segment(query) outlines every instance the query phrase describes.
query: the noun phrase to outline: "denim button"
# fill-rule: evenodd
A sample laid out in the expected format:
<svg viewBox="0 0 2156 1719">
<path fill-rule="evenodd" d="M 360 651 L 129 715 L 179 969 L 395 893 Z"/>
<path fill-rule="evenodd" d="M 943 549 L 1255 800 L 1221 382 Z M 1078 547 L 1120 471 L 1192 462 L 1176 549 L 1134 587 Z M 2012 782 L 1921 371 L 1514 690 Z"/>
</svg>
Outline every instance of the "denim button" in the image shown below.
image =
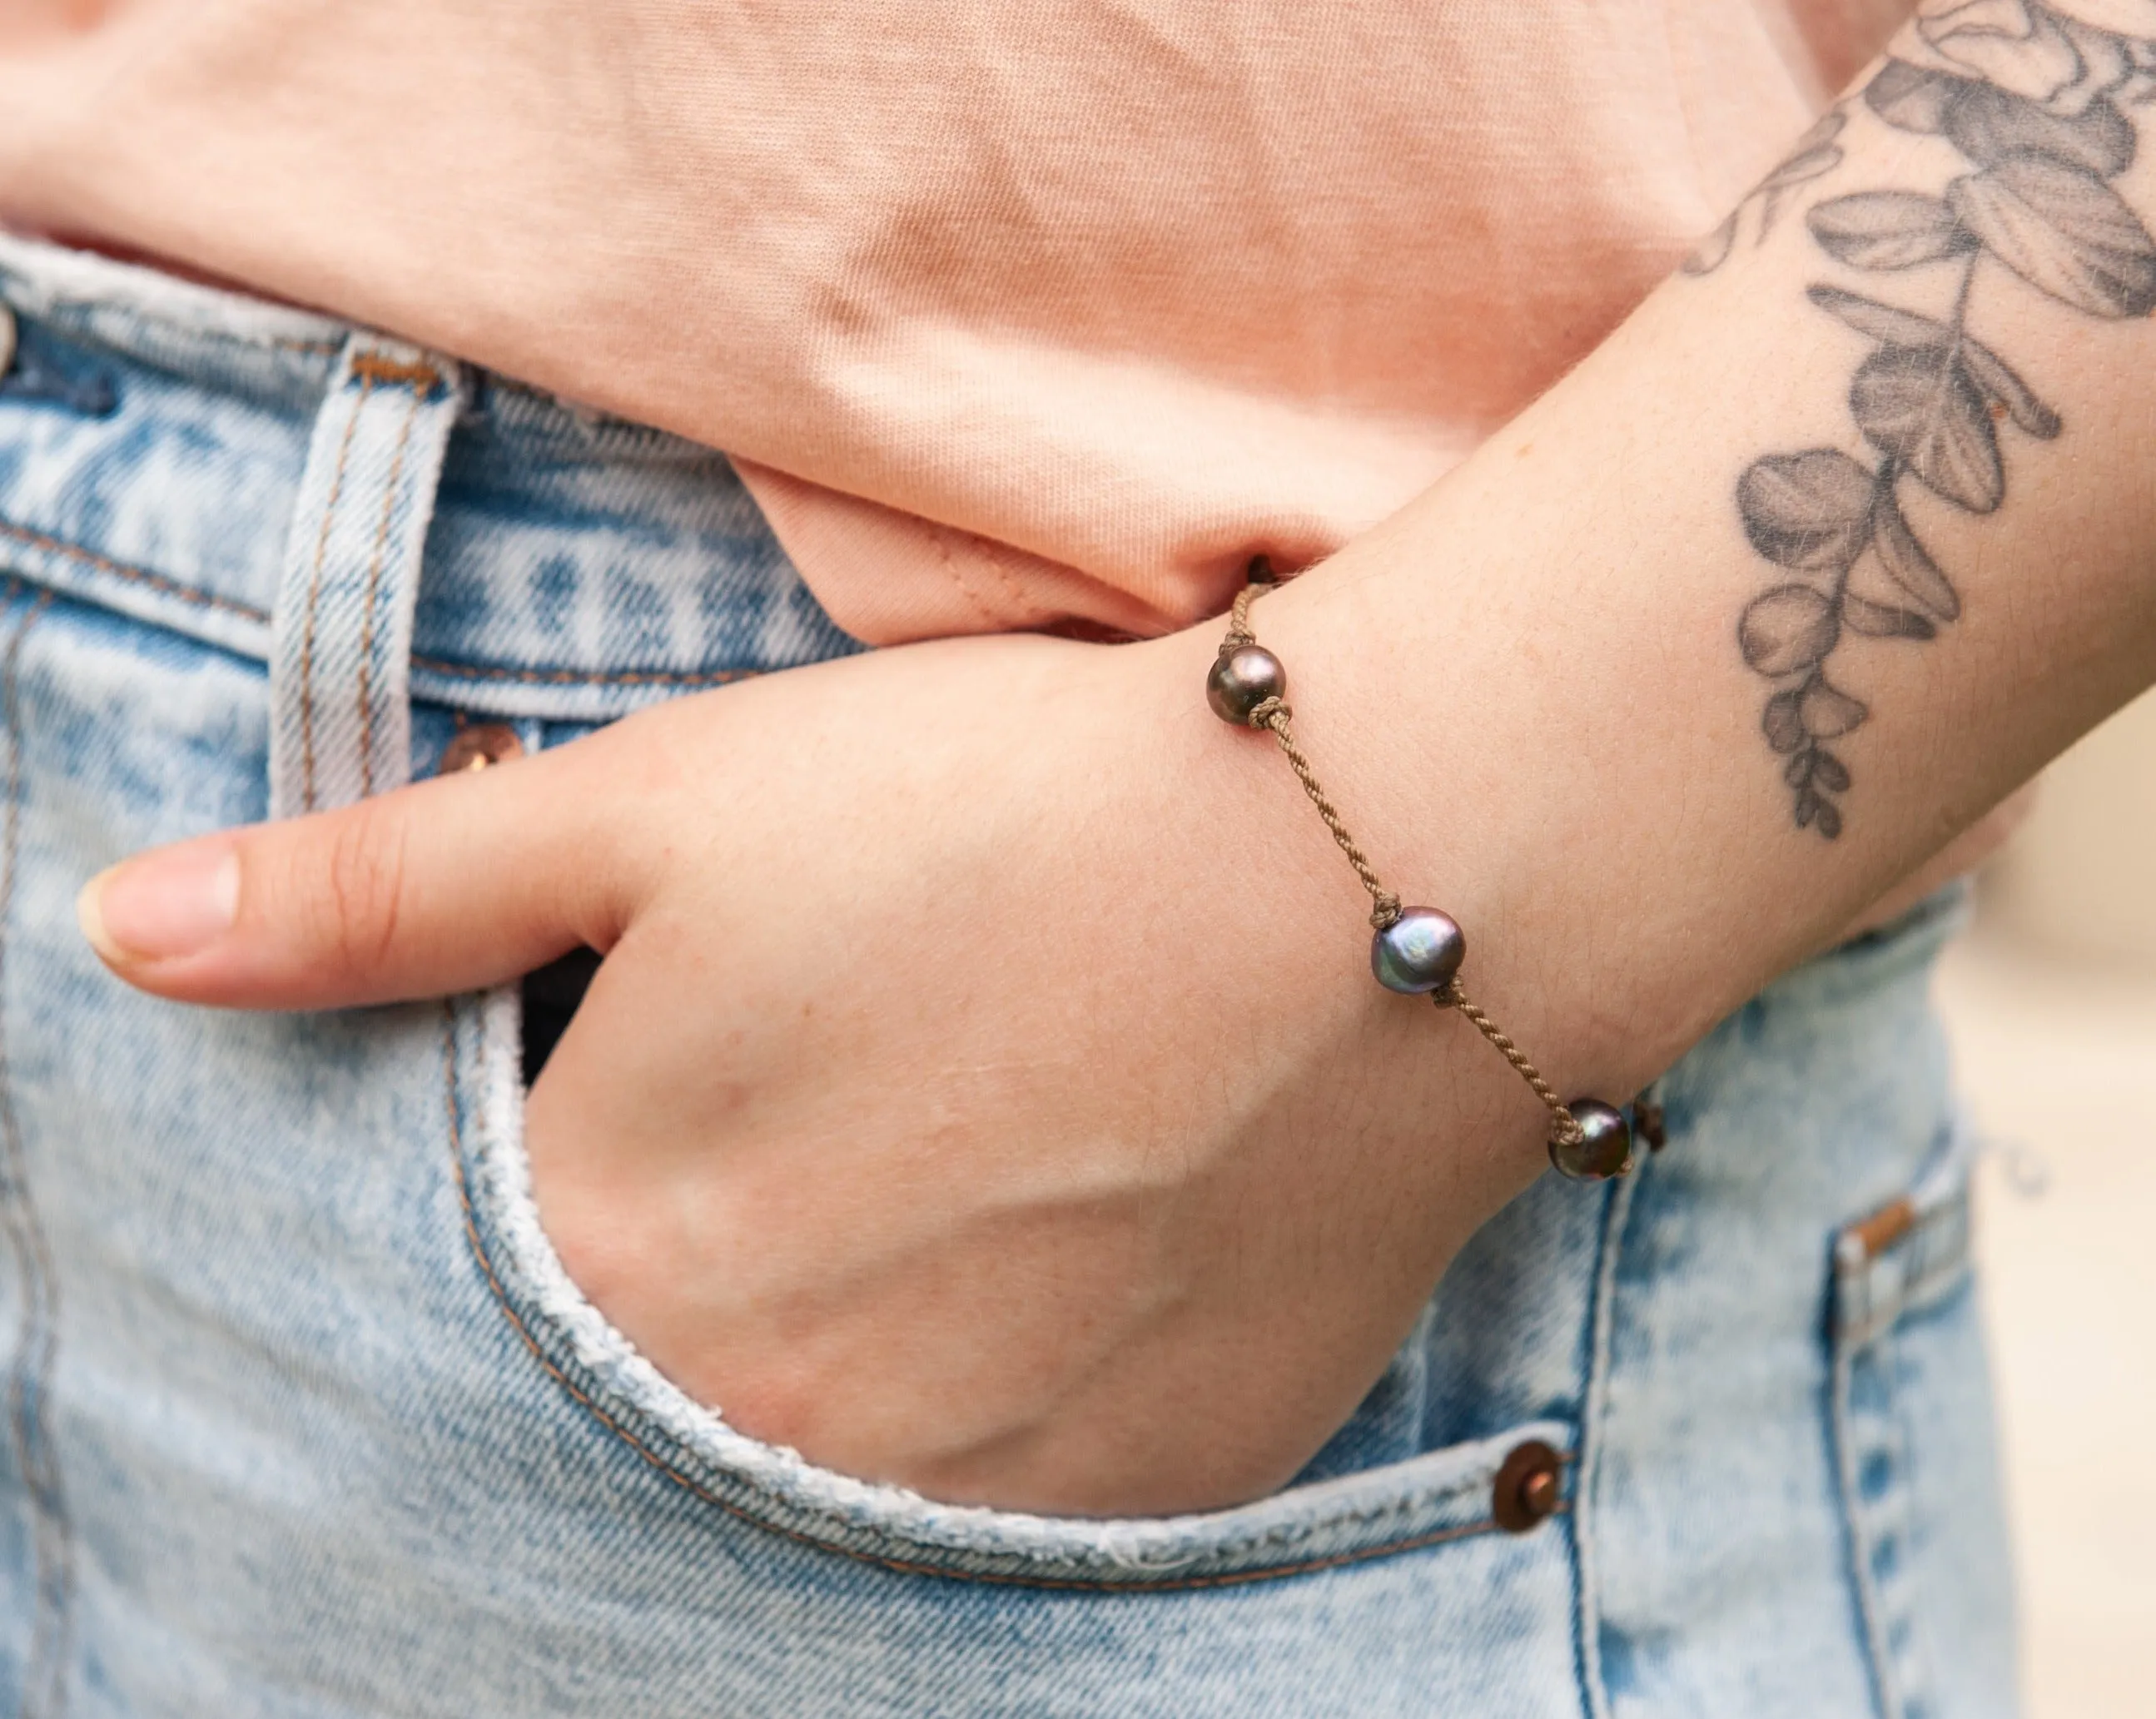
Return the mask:
<svg viewBox="0 0 2156 1719">
<path fill-rule="evenodd" d="M 1522 1442 L 1508 1454 L 1501 1467 L 1493 1485 L 1492 1514 L 1498 1526 L 1510 1533 L 1527 1533 L 1555 1512 L 1562 1499 L 1561 1458 L 1551 1446 L 1538 1439 Z"/>
<path fill-rule="evenodd" d="M 438 776 L 483 769 L 492 764 L 512 760 L 522 755 L 523 748 L 514 730 L 504 724 L 477 724 L 459 729 L 444 749 L 437 769 Z"/>
</svg>

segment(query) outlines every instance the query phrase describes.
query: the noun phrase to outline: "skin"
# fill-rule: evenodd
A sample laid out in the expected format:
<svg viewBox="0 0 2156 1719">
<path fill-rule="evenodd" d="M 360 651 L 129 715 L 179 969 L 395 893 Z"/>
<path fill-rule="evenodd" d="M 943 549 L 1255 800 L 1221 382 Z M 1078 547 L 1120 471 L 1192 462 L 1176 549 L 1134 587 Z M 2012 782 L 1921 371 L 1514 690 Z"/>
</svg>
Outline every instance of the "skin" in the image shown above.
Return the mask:
<svg viewBox="0 0 2156 1719">
<path fill-rule="evenodd" d="M 1060 1512 L 1147 1514 L 1230 1504 L 1282 1485 L 1353 1410 L 1466 1236 L 1545 1168 L 1540 1107 L 1464 1023 L 1370 983 L 1363 896 L 1266 737 L 1222 726 L 1201 694 L 1219 629 L 1116 649 L 1017 637 L 904 648 L 682 700 L 552 753 L 295 822 L 221 834 L 127 861 L 85 891 L 85 929 L 119 977 L 159 996 L 225 1007 L 311 1008 L 438 994 L 504 981 L 583 942 L 609 957 L 528 1103 L 528 1138 L 542 1217 L 579 1285 L 664 1371 L 744 1429 L 836 1467 L 948 1498 Z M 1957 168 L 1925 139 L 1852 124 L 1839 174 L 1708 275 L 1665 286 L 1587 362 L 1404 512 L 1256 606 L 1257 633 L 1288 665 L 1297 736 L 1387 880 L 1466 926 L 1468 988 L 1567 1091 L 1625 1098 L 1758 988 L 1995 839 L 1994 809 L 2080 734 L 2156 680 L 2156 322 L 2095 322 L 1998 275 L 1979 279 L 1973 315 L 2068 425 L 1995 513 L 1928 526 L 1964 605 L 1951 634 L 1922 649 L 1849 650 L 1835 670 L 1873 714 L 1841 747 L 1856 778 L 1838 840 L 1799 830 L 1759 736 L 1760 684 L 1733 646 L 1738 613 L 1763 582 L 1731 498 L 1747 464 L 1777 448 L 1848 444 L 1847 381 L 1862 345 L 1804 300 L 1821 268 L 1800 216 L 1809 200 L 1871 182 L 1937 192 Z M 2156 170 L 2143 162 L 2116 184 L 2143 217 L 2156 206 Z"/>
</svg>

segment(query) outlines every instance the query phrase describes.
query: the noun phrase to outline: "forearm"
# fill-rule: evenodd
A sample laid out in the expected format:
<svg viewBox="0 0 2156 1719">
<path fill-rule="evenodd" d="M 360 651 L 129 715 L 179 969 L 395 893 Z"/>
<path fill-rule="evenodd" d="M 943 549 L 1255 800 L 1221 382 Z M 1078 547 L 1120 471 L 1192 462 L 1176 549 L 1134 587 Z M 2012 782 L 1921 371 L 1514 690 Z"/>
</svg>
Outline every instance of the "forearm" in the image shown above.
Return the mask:
<svg viewBox="0 0 2156 1719">
<path fill-rule="evenodd" d="M 1655 1073 L 1766 979 L 1831 940 L 1868 904 L 2156 676 L 2156 259 L 2137 233 L 2156 204 L 2156 146 L 2110 177 L 2051 158 L 1972 182 L 2000 140 L 2090 139 L 2150 130 L 2156 107 L 2092 103 L 2071 127 L 2044 129 L 2041 108 L 1974 83 L 1943 90 L 1993 110 L 1951 136 L 1897 129 L 1853 95 L 1832 170 L 1786 194 L 1763 240 L 1755 200 L 1718 269 L 1671 280 L 1590 361 L 1406 512 L 1260 608 L 1264 632 L 1289 663 L 1298 729 L 1404 891 L 1449 908 L 1469 926 L 1478 990 L 1580 1089 L 1619 1092 Z M 1940 235 L 1892 239 L 1938 259 L 1888 271 L 1852 266 L 1830 251 L 1866 257 L 1845 233 L 1882 213 L 1917 229 L 1935 208 Z M 1832 290 L 1913 312 L 1883 341 L 1849 325 L 1882 322 Z M 2034 403 L 2003 384 L 1976 341 L 2025 381 Z M 1836 202 L 1878 190 L 1913 194 L 1896 206 Z M 1914 566 L 1897 521 L 1922 544 L 1937 574 Z"/>
<path fill-rule="evenodd" d="M 649 1359 L 747 1429 L 840 1467 L 955 1497 L 1055 1510 L 1176 1511 L 1250 1498 L 1296 1474 L 1377 1377 L 1460 1244 L 1542 1167 L 1546 1115 L 1466 1024 L 1370 983 L 1363 895 L 1265 735 L 1224 728 L 1204 699 L 1218 628 L 1122 649 L 1003 638 L 875 653 L 673 702 L 517 763 L 138 857 L 86 890 L 85 926 L 116 972 L 157 995 L 249 1007 L 318 1008 L 497 983 L 580 942 L 608 951 L 600 977 L 529 1099 L 526 1133 L 538 1208 L 569 1270 Z M 2078 225 L 2103 241 L 2046 278 L 2136 314 L 2106 318 L 2052 298 L 1946 226 L 1938 261 L 1885 273 L 1835 264 L 1806 223 L 1830 198 L 1881 188 L 1935 196 L 1968 167 L 1962 144 L 1853 116 L 1828 174 L 1790 192 L 1763 244 L 1755 203 L 1717 272 L 1666 288 L 1590 361 L 1428 496 L 1257 608 L 1258 631 L 1287 663 L 1296 736 L 1390 887 L 1466 925 L 1465 987 L 1544 1065 L 1562 1092 L 1623 1098 L 1774 973 L 1811 952 L 2156 671 L 2156 488 L 2143 470 L 2156 407 L 2156 260 L 2126 205 L 2156 208 L 2156 161 L 2090 178 Z M 1881 385 L 1880 346 L 1806 295 L 1818 283 L 1866 294 L 1947 331 L 1894 344 L 1933 386 Z M 2046 406 L 1964 382 L 1969 332 L 2017 371 Z M 1886 495 L 1941 571 L 1879 558 Z M 1824 473 L 1830 506 L 1808 520 L 1789 497 Z M 2027 268 L 2045 216 L 2010 223 Z M 1933 413 L 1959 441 L 1912 440 Z"/>
</svg>

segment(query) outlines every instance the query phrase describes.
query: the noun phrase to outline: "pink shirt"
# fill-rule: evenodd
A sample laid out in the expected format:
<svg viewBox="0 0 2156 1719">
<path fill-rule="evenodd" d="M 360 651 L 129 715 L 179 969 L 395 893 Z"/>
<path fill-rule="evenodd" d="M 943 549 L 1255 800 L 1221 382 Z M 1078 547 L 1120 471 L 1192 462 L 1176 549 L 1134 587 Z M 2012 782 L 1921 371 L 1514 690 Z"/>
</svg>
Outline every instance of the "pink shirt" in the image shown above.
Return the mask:
<svg viewBox="0 0 2156 1719">
<path fill-rule="evenodd" d="M 372 324 L 728 451 L 834 618 L 870 641 L 1065 623 L 1154 632 L 1219 609 L 1254 553 L 1293 568 L 1322 556 L 1424 488 L 1598 342 L 1881 44 L 1905 0 L 13 0 L 0 18 L 0 218 L 156 255 Z"/>
</svg>

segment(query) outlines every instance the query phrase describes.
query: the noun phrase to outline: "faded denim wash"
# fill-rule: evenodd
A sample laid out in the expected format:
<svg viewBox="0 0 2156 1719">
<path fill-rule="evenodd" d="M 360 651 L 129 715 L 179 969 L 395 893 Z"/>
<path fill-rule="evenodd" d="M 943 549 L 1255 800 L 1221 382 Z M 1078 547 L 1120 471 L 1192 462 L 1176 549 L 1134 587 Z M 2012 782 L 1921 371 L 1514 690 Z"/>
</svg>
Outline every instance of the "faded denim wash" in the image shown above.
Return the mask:
<svg viewBox="0 0 2156 1719">
<path fill-rule="evenodd" d="M 1669 1143 L 1621 1185 L 1537 1184 L 1470 1244 L 1383 1382 L 1295 1486 L 1245 1508 L 1163 1521 L 1072 1521 L 947 1506 L 833 1474 L 734 1432 L 646 1365 L 568 1283 L 536 1220 L 522 1160 L 516 994 L 304 1018 L 190 1011 L 131 993 L 104 974 L 74 930 L 71 897 L 91 872 L 143 845 L 379 789 L 432 767 L 461 720 L 507 722 L 534 748 L 656 699 L 851 650 L 797 577 L 723 458 L 326 321 L 49 248 L 0 239 L 0 290 L 18 318 L 19 351 L 0 385 L 0 1350 L 8 1437 L 0 1450 L 0 1700 L 38 1719 L 348 1719 L 348 1716 L 1177 1716 L 1976 1719 L 2014 1709 L 2010 1603 L 1968 1239 L 1969 1147 L 1953 1120 L 1928 973 L 1958 914 L 1950 897 L 1790 975 L 1724 1024 L 1662 1082 Z M 1558 1513 L 1517 1534 L 1492 1518 L 1492 1478 L 1508 1450 L 1535 1437 L 1566 1456 Z"/>
</svg>

